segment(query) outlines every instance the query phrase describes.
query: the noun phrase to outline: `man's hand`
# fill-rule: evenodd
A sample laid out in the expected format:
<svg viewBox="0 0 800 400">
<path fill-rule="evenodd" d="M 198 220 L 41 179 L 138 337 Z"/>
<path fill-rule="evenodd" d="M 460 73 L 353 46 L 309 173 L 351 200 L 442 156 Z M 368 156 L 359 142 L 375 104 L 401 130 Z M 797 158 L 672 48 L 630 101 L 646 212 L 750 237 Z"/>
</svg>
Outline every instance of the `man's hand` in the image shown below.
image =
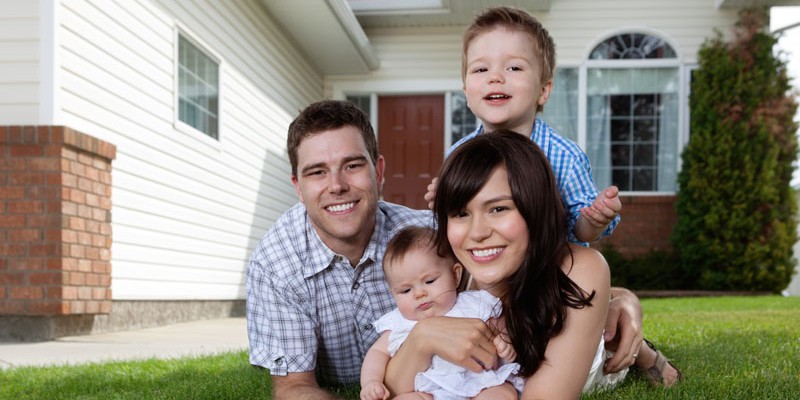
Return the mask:
<svg viewBox="0 0 800 400">
<path fill-rule="evenodd" d="M 429 209 L 433 209 L 434 202 L 436 193 L 436 189 L 438 180 L 438 178 L 434 177 L 427 187 L 427 191 L 423 198 L 427 202 Z"/>
<path fill-rule="evenodd" d="M 605 229 L 620 212 L 622 207 L 620 199 L 618 195 L 620 190 L 615 186 L 610 186 L 602 191 L 590 206 L 582 208 L 580 211 L 581 216 L 587 220 L 591 225 L 597 228 Z"/>
<path fill-rule="evenodd" d="M 618 372 L 634 364 L 643 338 L 642 333 L 642 313 L 639 301 L 635 294 L 624 288 L 612 288 L 604 334 L 604 339 L 606 343 L 606 348 L 615 351 L 614 356 L 606 361 L 604 367 L 604 373 Z"/>
</svg>

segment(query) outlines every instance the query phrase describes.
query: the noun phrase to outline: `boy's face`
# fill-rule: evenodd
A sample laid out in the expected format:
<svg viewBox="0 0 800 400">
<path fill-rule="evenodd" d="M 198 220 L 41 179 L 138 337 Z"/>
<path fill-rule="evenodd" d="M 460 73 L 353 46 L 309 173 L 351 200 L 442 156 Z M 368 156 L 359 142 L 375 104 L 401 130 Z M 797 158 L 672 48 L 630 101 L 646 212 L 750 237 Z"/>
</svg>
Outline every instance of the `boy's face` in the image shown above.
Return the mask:
<svg viewBox="0 0 800 400">
<path fill-rule="evenodd" d="M 443 315 L 452 308 L 456 301 L 457 295 L 456 291 L 461 272 L 461 265 L 446 258 L 439 257 L 433 248 L 413 248 L 400 260 L 396 260 L 386 267 L 386 277 L 400 313 L 407 319 L 417 321 L 430 317 Z"/>
<path fill-rule="evenodd" d="M 552 88 L 552 81 L 541 83 L 541 60 L 532 38 L 527 34 L 498 27 L 474 37 L 467 47 L 466 66 L 464 89 L 470 110 L 483 122 L 486 131 L 492 131 L 502 128 L 525 134 L 530 134 L 538 106 L 545 104 Z"/>
</svg>

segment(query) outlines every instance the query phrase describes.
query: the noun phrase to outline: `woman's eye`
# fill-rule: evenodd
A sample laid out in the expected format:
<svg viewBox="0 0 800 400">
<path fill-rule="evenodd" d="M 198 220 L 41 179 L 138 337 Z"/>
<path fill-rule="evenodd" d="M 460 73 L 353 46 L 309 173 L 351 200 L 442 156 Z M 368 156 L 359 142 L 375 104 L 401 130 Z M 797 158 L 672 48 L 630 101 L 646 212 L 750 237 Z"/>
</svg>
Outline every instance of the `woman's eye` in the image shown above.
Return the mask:
<svg viewBox="0 0 800 400">
<path fill-rule="evenodd" d="M 496 206 L 491 209 L 491 212 L 495 213 L 504 211 L 508 209 L 507 207 L 503 206 Z"/>
<path fill-rule="evenodd" d="M 459 211 L 452 214 L 451 213 L 451 218 L 462 218 L 466 216 L 467 214 L 467 213 L 463 211 Z"/>
</svg>

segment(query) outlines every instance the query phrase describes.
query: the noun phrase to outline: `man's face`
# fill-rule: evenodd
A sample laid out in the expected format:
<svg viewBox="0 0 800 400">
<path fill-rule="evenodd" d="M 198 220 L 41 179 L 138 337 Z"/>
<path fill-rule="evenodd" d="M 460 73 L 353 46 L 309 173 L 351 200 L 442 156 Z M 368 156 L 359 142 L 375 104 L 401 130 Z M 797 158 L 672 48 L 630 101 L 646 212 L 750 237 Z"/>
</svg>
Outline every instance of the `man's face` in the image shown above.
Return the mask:
<svg viewBox="0 0 800 400">
<path fill-rule="evenodd" d="M 324 243 L 332 250 L 351 259 L 360 257 L 368 242 L 374 228 L 378 197 L 378 182 L 383 179 L 384 162 L 382 156 L 373 164 L 359 130 L 351 125 L 337 129 L 313 134 L 303 139 L 297 149 L 297 175 L 292 178 L 299 198 L 306 208 L 313 227 Z"/>
</svg>

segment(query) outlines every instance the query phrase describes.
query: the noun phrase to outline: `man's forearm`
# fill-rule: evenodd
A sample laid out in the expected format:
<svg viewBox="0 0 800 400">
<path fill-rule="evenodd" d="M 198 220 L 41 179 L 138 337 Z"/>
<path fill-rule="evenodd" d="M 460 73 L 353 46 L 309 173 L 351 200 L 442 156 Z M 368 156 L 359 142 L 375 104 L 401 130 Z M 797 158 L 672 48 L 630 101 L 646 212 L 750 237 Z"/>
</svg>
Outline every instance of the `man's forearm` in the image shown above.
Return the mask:
<svg viewBox="0 0 800 400">
<path fill-rule="evenodd" d="M 316 381 L 315 374 L 312 370 L 311 372 L 291 373 L 286 376 L 272 376 L 273 392 L 273 399 L 278 400 L 342 400 L 336 397 L 319 387 Z"/>
</svg>

